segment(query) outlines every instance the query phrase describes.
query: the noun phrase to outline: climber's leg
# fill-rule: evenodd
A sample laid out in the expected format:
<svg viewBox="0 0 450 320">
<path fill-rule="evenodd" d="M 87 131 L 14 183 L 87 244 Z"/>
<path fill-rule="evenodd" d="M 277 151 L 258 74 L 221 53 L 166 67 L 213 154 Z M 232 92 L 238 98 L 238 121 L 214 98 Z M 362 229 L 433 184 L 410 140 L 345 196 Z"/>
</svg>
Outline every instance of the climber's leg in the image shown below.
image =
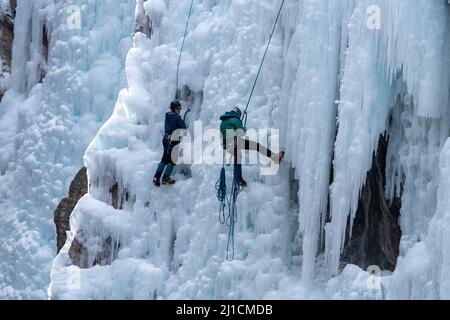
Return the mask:
<svg viewBox="0 0 450 320">
<path fill-rule="evenodd" d="M 165 168 L 167 172 L 167 168 L 166 168 L 171 162 L 170 154 L 169 149 L 169 144 L 166 138 L 164 138 L 163 141 L 163 155 L 161 160 L 159 164 L 158 165 L 153 181 L 154 185 L 158 187 L 160 186 L 160 181 L 161 177 L 164 172 Z M 171 172 L 173 168 L 171 168 L 170 171 Z"/>
<path fill-rule="evenodd" d="M 283 158 L 284 158 L 285 152 L 283 151 L 277 154 L 276 154 L 272 151 L 266 147 L 257 142 L 246 139 L 240 138 L 239 136 L 239 144 L 241 148 L 245 150 L 256 151 L 272 160 L 276 163 L 280 163 Z"/>
<path fill-rule="evenodd" d="M 176 165 L 172 162 L 170 162 L 166 167 L 166 169 L 164 173 L 163 180 L 165 180 L 170 177 L 175 166 Z"/>
<path fill-rule="evenodd" d="M 235 152 L 236 154 L 236 159 L 238 164 L 242 164 L 242 148 L 239 147 L 239 139 L 238 142 L 237 148 L 235 151 L 235 147 L 234 138 L 231 139 L 223 141 L 223 145 L 225 150 L 232 156 L 235 157 Z"/>
<path fill-rule="evenodd" d="M 236 178 L 237 178 L 241 187 L 245 187 L 247 186 L 247 182 L 243 179 L 242 170 L 242 154 L 241 149 L 239 146 L 239 139 L 237 140 L 237 144 L 235 147 L 235 141 L 233 137 L 232 139 L 226 140 L 223 141 L 223 145 L 224 149 L 234 157 L 234 165 Z"/>
<path fill-rule="evenodd" d="M 162 160 L 158 165 L 156 172 L 154 176 L 155 178 L 160 179 L 163 173 L 165 168 L 166 168 L 166 165 Z"/>
<path fill-rule="evenodd" d="M 164 175 L 162 179 L 162 184 L 165 185 L 172 185 L 176 183 L 176 180 L 172 179 L 171 176 L 173 170 L 176 164 L 172 161 L 171 160 L 167 166 L 166 167 L 166 171 L 165 169 Z"/>
<path fill-rule="evenodd" d="M 168 146 L 168 163 L 166 167 L 162 181 L 163 185 L 170 185 L 175 184 L 176 181 L 172 179 L 170 177 L 178 159 L 179 146 L 179 142 L 176 142 L 169 145 Z"/>
</svg>

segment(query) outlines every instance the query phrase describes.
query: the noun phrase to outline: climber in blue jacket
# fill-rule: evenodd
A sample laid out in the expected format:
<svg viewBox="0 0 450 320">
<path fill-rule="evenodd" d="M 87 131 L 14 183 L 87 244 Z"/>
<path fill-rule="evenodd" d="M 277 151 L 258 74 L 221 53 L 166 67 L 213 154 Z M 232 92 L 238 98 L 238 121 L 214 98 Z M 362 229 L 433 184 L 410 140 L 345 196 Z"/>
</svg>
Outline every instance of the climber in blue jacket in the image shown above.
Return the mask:
<svg viewBox="0 0 450 320">
<path fill-rule="evenodd" d="M 279 164 L 285 156 L 285 152 L 281 151 L 280 153 L 276 154 L 269 149 L 256 142 L 243 138 L 246 132 L 246 129 L 243 124 L 241 119 L 242 115 L 242 111 L 238 107 L 234 107 L 231 111 L 226 113 L 220 117 L 221 122 L 220 127 L 223 149 L 230 153 L 231 155 L 236 156 L 236 164 L 239 176 L 239 183 L 241 187 L 246 187 L 247 183 L 242 176 L 242 157 L 241 150 L 251 150 L 256 151 L 269 158 Z M 237 145 L 235 150 L 234 146 L 235 136 Z"/>
<path fill-rule="evenodd" d="M 172 158 L 172 154 L 175 148 L 180 142 L 180 137 L 173 137 L 174 132 L 181 129 L 188 129 L 185 122 L 180 115 L 182 107 L 179 101 L 173 101 L 170 106 L 171 111 L 166 113 L 165 118 L 165 131 L 162 143 L 164 151 L 161 161 L 158 166 L 153 180 L 153 184 L 157 187 L 160 187 L 161 183 L 160 179 L 163 174 L 162 181 L 162 185 L 172 185 L 177 182 L 170 177 L 173 170 L 176 165 Z"/>
</svg>

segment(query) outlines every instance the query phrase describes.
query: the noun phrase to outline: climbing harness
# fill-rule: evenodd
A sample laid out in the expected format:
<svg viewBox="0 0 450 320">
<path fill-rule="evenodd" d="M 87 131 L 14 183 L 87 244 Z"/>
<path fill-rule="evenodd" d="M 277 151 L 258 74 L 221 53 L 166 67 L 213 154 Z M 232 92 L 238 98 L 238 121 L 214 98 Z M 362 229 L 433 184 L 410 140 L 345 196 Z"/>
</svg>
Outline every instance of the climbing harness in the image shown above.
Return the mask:
<svg viewBox="0 0 450 320">
<path fill-rule="evenodd" d="M 179 88 L 179 70 L 182 56 L 185 44 L 185 42 L 187 35 L 188 28 L 192 13 L 193 5 L 194 0 L 191 0 L 190 8 L 189 10 L 188 17 L 185 28 L 182 44 L 179 56 L 177 65 L 176 84 L 176 90 L 175 99 L 179 99 L 180 92 L 178 88 Z"/>
<path fill-rule="evenodd" d="M 178 145 L 181 141 L 182 137 L 178 137 L 179 140 L 172 140 L 172 135 L 166 134 L 164 134 L 164 139 L 167 144 L 167 155 L 171 155 L 173 150 L 177 144 Z"/>
<path fill-rule="evenodd" d="M 234 138 L 234 171 L 230 197 L 227 196 L 227 190 L 225 168 L 226 158 L 224 149 L 223 165 L 222 166 L 220 177 L 216 184 L 217 198 L 220 202 L 219 217 L 220 224 L 226 224 L 229 229 L 228 236 L 226 257 L 228 261 L 233 261 L 235 252 L 234 247 L 234 241 L 235 225 L 238 220 L 236 203 L 238 195 L 242 190 L 239 183 L 242 178 L 238 168 L 237 157 L 237 137 Z M 258 80 L 269 48 L 285 2 L 285 0 L 282 0 L 272 31 L 255 79 L 251 92 L 241 119 L 245 128 L 247 124 L 247 112 Z M 228 204 L 228 217 L 225 219 L 225 209 Z"/>
</svg>

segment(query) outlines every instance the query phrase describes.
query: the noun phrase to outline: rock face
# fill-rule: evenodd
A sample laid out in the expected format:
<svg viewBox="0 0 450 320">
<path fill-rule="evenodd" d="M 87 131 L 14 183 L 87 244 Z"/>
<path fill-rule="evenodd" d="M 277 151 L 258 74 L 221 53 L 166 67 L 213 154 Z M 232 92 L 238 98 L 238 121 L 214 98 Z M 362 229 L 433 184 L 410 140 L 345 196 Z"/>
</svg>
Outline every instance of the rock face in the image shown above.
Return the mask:
<svg viewBox="0 0 450 320">
<path fill-rule="evenodd" d="M 145 12 L 144 3 L 148 0 L 138 0 L 136 8 L 137 8 L 136 15 L 136 25 L 135 32 L 139 32 L 144 33 L 150 39 L 153 32 L 152 24 L 149 18 L 146 14 Z"/>
<path fill-rule="evenodd" d="M 0 9 L 0 102 L 7 88 L 7 76 L 10 72 L 12 55 L 12 48 L 14 37 L 14 21 L 16 5 L 16 0 L 9 0 L 9 7 L 6 2 L 0 4 L 4 5 Z"/>
<path fill-rule="evenodd" d="M 88 190 L 88 184 L 87 171 L 84 166 L 77 174 L 72 182 L 70 186 L 69 193 L 69 197 L 63 199 L 58 206 L 54 213 L 54 221 L 56 226 L 57 236 L 57 252 L 59 252 L 64 245 L 67 239 L 66 232 L 70 230 L 69 220 L 72 212 L 80 198 L 86 194 Z"/>
<path fill-rule="evenodd" d="M 103 239 L 97 236 L 81 231 L 79 231 L 72 242 L 71 246 L 68 253 L 71 260 L 72 264 L 82 268 L 89 268 L 96 265 L 100 265 L 102 266 L 111 264 L 116 257 L 116 254 L 118 250 L 118 244 L 114 243 L 110 237 Z"/>
<path fill-rule="evenodd" d="M 73 264 L 82 268 L 88 268 L 97 264 L 102 265 L 109 264 L 114 257 L 113 250 L 115 246 L 112 242 L 111 238 L 103 239 L 91 234 L 88 234 L 81 229 L 75 236 L 71 244 L 69 251 L 69 256 Z M 76 175 L 70 186 L 69 193 L 69 197 L 63 199 L 58 206 L 54 213 L 54 221 L 56 226 L 57 236 L 57 252 L 59 252 L 65 244 L 67 239 L 67 233 L 70 229 L 70 216 L 79 200 L 88 192 L 88 183 L 87 170 L 84 166 Z"/>
<path fill-rule="evenodd" d="M 355 264 L 364 269 L 372 265 L 377 265 L 383 270 L 394 271 L 399 253 L 399 246 L 401 235 L 401 231 L 399 223 L 401 200 L 397 197 L 390 204 L 385 197 L 385 177 L 386 155 L 388 142 L 384 137 L 380 137 L 378 149 L 376 155 L 374 155 L 372 168 L 368 173 L 365 186 L 360 194 L 359 204 L 355 220 L 351 239 L 347 239 L 347 244 L 344 251 L 343 262 Z"/>
<path fill-rule="evenodd" d="M 117 242 L 113 241 L 111 237 L 103 238 L 99 235 L 88 232 L 85 230 L 78 230 L 71 243 L 68 254 L 71 260 L 72 264 L 82 268 L 89 268 L 96 265 L 109 265 L 116 257 L 120 244 Z M 62 200 L 55 211 L 54 216 L 57 232 L 57 247 L 58 253 L 66 243 L 67 237 L 66 232 L 70 230 L 70 216 L 79 200 L 88 192 L 88 187 L 89 183 L 87 175 L 87 170 L 84 166 L 77 174 L 71 184 L 68 197 Z M 128 191 L 124 188 L 119 189 L 119 185 L 117 182 L 110 188 L 111 198 L 111 205 L 117 209 L 122 209 L 125 202 L 128 201 Z"/>
</svg>

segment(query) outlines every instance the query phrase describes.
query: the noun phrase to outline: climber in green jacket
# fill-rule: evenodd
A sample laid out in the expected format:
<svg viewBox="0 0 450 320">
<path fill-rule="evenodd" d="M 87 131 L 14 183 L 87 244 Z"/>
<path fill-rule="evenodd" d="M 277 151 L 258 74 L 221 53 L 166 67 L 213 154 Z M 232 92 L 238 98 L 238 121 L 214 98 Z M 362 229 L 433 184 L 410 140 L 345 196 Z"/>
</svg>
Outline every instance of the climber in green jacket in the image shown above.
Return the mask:
<svg viewBox="0 0 450 320">
<path fill-rule="evenodd" d="M 256 151 L 272 159 L 276 163 L 280 163 L 285 155 L 284 150 L 277 154 L 274 153 L 269 149 L 256 142 L 243 138 L 246 132 L 246 129 L 243 124 L 241 119 L 242 115 L 242 111 L 238 107 L 234 107 L 231 111 L 226 113 L 220 117 L 221 122 L 220 129 L 222 137 L 222 144 L 224 149 L 232 155 L 234 156 L 234 139 L 236 136 L 237 147 L 236 149 L 237 161 L 236 165 L 239 173 L 239 183 L 241 187 L 246 187 L 247 183 L 242 176 L 242 150 L 249 150 Z"/>
</svg>

